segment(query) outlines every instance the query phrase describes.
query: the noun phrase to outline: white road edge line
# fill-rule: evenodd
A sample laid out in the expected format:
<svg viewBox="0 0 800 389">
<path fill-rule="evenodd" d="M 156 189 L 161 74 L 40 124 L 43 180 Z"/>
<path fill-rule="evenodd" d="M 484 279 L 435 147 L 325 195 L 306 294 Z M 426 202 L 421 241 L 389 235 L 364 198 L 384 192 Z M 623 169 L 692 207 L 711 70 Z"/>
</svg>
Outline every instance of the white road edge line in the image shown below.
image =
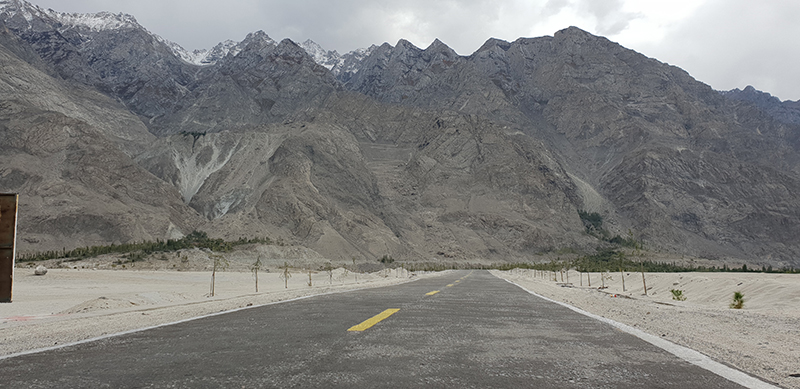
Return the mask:
<svg viewBox="0 0 800 389">
<path fill-rule="evenodd" d="M 731 381 L 735 383 L 751 389 L 781 389 L 778 387 L 760 380 L 745 373 L 727 366 L 713 360 L 707 356 L 699 352 L 683 346 L 678 345 L 669 341 L 627 325 L 601 316 L 596 315 L 565 303 L 554 300 L 538 294 L 514 282 L 504 278 L 498 277 L 516 286 L 533 295 L 553 303 L 563 306 L 576 312 L 608 324 L 624 332 L 631 334 L 668 352 L 692 364 L 707 370 Z"/>
<path fill-rule="evenodd" d="M 275 301 L 263 304 L 242 307 L 189 318 L 167 323 L 160 324 L 101 336 L 64 344 L 20 352 L 3 356 L 0 356 L 0 361 L 7 359 L 54 350 L 115 337 L 154 329 L 183 323 L 195 320 L 256 308 L 301 300 L 321 296 L 352 292 L 383 287 L 394 286 L 417 281 L 422 278 L 417 278 L 396 284 L 361 288 L 328 292 L 298 297 L 286 300 Z"/>
</svg>

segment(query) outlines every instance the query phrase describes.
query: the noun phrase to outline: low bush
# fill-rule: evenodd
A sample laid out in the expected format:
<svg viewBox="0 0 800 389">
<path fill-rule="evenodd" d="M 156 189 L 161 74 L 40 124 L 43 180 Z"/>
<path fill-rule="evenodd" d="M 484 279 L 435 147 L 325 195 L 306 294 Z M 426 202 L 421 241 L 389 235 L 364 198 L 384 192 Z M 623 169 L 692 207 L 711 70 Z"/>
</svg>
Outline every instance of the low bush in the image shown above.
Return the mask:
<svg viewBox="0 0 800 389">
<path fill-rule="evenodd" d="M 683 294 L 683 290 L 673 289 L 669 291 L 672 293 L 672 299 L 675 300 L 680 301 L 684 301 L 687 299 L 686 298 Z"/>
<path fill-rule="evenodd" d="M 736 291 L 733 296 L 733 300 L 730 305 L 730 308 L 735 309 L 741 309 L 743 308 L 744 300 L 744 296 L 742 292 L 738 291 Z"/>
</svg>

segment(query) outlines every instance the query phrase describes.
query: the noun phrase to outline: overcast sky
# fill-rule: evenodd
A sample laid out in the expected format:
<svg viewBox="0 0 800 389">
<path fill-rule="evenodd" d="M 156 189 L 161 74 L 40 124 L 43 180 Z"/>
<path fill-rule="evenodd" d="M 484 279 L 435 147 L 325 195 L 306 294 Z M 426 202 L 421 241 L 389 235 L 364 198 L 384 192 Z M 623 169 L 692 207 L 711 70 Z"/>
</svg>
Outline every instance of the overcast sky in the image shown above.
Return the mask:
<svg viewBox="0 0 800 389">
<path fill-rule="evenodd" d="M 147 29 L 188 49 L 211 48 L 218 42 L 229 39 L 239 41 L 249 32 L 263 30 L 274 39 L 290 38 L 298 43 L 310 38 L 327 49 L 343 53 L 362 47 L 388 42 L 393 45 L 402 37 L 424 49 L 437 37 L 462 55 L 469 55 L 491 37 L 507 40 L 548 35 L 569 26 L 576 26 L 597 35 L 601 35 L 646 55 L 683 68 L 696 78 L 721 91 L 751 85 L 785 100 L 800 100 L 800 1 L 792 0 L 445 0 L 306 0 L 275 1 L 267 0 L 31 0 L 35 4 L 63 12 L 123 12 L 131 14 Z"/>
</svg>

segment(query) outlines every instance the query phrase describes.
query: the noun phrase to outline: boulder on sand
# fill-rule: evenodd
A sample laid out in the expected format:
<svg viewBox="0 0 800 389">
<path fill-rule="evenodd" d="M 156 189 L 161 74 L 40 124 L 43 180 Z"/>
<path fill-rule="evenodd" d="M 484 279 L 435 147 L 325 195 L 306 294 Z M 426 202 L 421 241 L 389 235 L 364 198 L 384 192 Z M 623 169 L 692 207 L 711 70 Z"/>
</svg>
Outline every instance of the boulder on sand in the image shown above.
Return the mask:
<svg viewBox="0 0 800 389">
<path fill-rule="evenodd" d="M 40 265 L 35 268 L 34 274 L 38 276 L 44 275 L 47 273 L 48 269 L 44 266 L 42 265 Z"/>
</svg>

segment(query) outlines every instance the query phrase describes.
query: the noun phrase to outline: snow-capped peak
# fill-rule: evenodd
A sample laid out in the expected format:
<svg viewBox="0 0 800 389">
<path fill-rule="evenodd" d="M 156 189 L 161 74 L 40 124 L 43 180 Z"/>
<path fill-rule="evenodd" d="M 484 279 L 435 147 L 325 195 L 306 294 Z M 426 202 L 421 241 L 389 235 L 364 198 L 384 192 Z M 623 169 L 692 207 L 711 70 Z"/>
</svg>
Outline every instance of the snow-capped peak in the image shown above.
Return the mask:
<svg viewBox="0 0 800 389">
<path fill-rule="evenodd" d="M 21 15 L 29 22 L 36 16 L 46 15 L 45 11 L 39 7 L 31 4 L 23 0 L 0 0 L 0 12 L 7 14 L 10 16 Z"/>
<path fill-rule="evenodd" d="M 369 48 L 363 48 L 352 51 L 341 56 L 336 50 L 331 51 L 327 51 L 315 42 L 309 39 L 299 44 L 318 64 L 327 68 L 333 72 L 337 76 L 341 73 L 349 73 L 354 74 L 357 70 L 357 65 L 375 49 L 374 45 Z"/>
<path fill-rule="evenodd" d="M 205 66 L 212 65 L 229 55 L 234 56 L 238 54 L 248 45 L 253 43 L 268 46 L 273 46 L 277 44 L 276 41 L 271 38 L 263 31 L 260 30 L 249 34 L 240 42 L 229 40 L 221 42 L 209 50 L 207 49 L 200 49 L 190 52 L 173 43 L 176 47 L 170 46 L 175 54 L 185 61 L 196 65 Z"/>
<path fill-rule="evenodd" d="M 337 51 L 325 51 L 319 44 L 309 39 L 298 45 L 302 48 L 313 58 L 315 62 L 331 70 L 342 61 L 341 56 Z"/>
<path fill-rule="evenodd" d="M 242 49 L 237 47 L 240 43 L 232 40 L 227 40 L 218 44 L 211 49 L 197 49 L 190 52 L 184 50 L 184 51 L 180 53 L 176 52 L 181 58 L 190 63 L 202 66 L 212 65 L 229 54 L 236 55 Z"/>
<path fill-rule="evenodd" d="M 229 54 L 236 56 L 241 49 L 238 42 L 231 40 L 227 40 L 218 44 L 209 50 L 204 49 L 200 50 L 193 50 L 196 60 L 193 62 L 199 65 L 212 65 Z"/>
<path fill-rule="evenodd" d="M 249 44 L 256 43 L 267 46 L 274 46 L 278 43 L 267 35 L 263 30 L 261 30 L 248 34 L 243 41 L 236 45 L 233 49 L 237 50 L 236 54 Z"/>
<path fill-rule="evenodd" d="M 198 65 L 203 66 L 213 65 L 228 55 L 236 56 L 240 52 L 248 45 L 254 42 L 265 45 L 276 45 L 276 42 L 263 31 L 258 31 L 253 33 L 249 33 L 240 43 L 232 40 L 228 40 L 221 42 L 209 50 L 205 49 L 200 49 L 189 52 L 183 49 L 179 50 L 173 49 L 173 52 L 187 62 Z"/>
<path fill-rule="evenodd" d="M 43 9 L 24 0 L 0 0 L 0 12 L 7 14 L 10 17 L 17 15 L 23 16 L 27 22 L 31 22 L 34 18 L 40 18 L 53 20 L 68 28 L 84 28 L 93 31 L 113 30 L 127 28 L 143 28 L 136 20 L 133 16 L 122 13 L 115 14 L 110 12 L 102 12 L 90 14 L 68 13 L 63 13 L 55 11 L 51 9 Z"/>
<path fill-rule="evenodd" d="M 48 10 L 49 15 L 65 25 L 81 28 L 86 28 L 92 31 L 119 30 L 129 28 L 143 28 L 132 15 L 121 13 L 116 14 L 109 12 L 102 12 L 91 14 L 65 13 L 61 13 L 50 10 Z"/>
</svg>

